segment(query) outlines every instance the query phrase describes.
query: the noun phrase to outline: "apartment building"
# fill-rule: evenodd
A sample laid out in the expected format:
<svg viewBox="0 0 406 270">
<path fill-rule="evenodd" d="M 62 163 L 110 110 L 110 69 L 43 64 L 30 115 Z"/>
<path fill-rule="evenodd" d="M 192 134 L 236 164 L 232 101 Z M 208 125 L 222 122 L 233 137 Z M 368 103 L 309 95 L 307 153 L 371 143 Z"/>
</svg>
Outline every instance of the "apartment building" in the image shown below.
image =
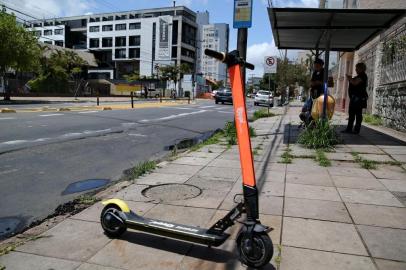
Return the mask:
<svg viewBox="0 0 406 270">
<path fill-rule="evenodd" d="M 196 58 L 197 32 L 196 13 L 183 6 L 160 8 L 88 15 L 52 19 L 41 21 L 32 21 L 27 27 L 37 35 L 40 41 L 59 46 L 82 50 L 88 50 L 94 54 L 99 63 L 99 69 L 88 70 L 90 74 L 97 78 L 122 79 L 126 74 L 137 73 L 143 76 L 154 76 L 157 72 L 157 67 L 164 65 L 187 63 L 194 71 Z"/>
<path fill-rule="evenodd" d="M 204 52 L 205 49 L 209 49 L 226 52 L 228 51 L 229 35 L 229 25 L 225 23 L 217 23 L 209 24 L 209 15 L 207 11 L 205 12 L 199 12 L 197 15 L 197 20 L 199 27 L 198 34 L 199 32 L 198 44 L 199 52 L 198 60 L 197 73 L 201 74 L 206 78 L 210 80 L 227 82 L 227 69 L 226 65 L 212 58 L 205 55 Z"/>
</svg>

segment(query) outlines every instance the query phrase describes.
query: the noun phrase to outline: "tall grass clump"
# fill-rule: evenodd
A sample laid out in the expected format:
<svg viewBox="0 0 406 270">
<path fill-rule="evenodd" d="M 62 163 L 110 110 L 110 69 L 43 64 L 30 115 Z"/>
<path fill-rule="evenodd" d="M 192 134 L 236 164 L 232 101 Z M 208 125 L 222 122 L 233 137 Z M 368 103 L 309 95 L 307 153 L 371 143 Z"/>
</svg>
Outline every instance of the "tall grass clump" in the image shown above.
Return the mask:
<svg viewBox="0 0 406 270">
<path fill-rule="evenodd" d="M 310 125 L 299 135 L 298 139 L 298 143 L 303 144 L 306 148 L 315 149 L 331 149 L 332 147 L 340 142 L 339 138 L 332 124 L 329 121 L 319 120 L 314 122 Z"/>
</svg>

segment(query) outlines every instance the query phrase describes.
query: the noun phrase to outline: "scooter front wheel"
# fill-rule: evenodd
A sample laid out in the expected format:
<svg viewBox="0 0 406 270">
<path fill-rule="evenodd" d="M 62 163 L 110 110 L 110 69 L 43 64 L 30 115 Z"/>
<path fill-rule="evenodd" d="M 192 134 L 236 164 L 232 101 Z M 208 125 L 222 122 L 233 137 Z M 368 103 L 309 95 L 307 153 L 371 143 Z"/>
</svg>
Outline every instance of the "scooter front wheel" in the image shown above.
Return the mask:
<svg viewBox="0 0 406 270">
<path fill-rule="evenodd" d="M 272 258 L 273 254 L 273 245 L 271 239 L 265 231 L 260 233 L 254 232 L 251 233 L 247 232 L 242 232 L 239 236 L 237 240 L 237 245 L 240 258 L 241 262 L 248 266 L 256 268 L 261 267 L 269 263 Z"/>
<path fill-rule="evenodd" d="M 127 228 L 123 220 L 119 217 L 119 213 L 121 209 L 115 205 L 108 205 L 102 210 L 101 215 L 101 225 L 107 236 L 114 238 L 120 237 L 126 230 Z"/>
</svg>

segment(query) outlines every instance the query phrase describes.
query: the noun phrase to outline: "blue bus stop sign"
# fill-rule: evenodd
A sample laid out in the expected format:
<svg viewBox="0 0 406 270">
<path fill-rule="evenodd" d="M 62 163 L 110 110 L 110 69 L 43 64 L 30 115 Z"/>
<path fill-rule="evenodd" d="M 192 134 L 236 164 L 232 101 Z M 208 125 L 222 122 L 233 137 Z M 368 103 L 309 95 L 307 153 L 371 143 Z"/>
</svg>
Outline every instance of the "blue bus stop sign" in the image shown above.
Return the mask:
<svg viewBox="0 0 406 270">
<path fill-rule="evenodd" d="M 234 0 L 234 6 L 233 27 L 236 28 L 250 28 L 252 25 L 252 14 L 253 0 Z"/>
</svg>

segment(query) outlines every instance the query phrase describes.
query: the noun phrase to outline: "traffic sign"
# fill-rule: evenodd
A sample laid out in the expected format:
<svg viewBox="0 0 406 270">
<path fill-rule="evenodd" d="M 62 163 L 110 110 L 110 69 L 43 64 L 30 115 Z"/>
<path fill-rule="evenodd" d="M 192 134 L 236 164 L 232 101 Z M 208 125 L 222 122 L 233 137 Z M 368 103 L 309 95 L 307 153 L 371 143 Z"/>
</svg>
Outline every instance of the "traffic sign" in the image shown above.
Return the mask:
<svg viewBox="0 0 406 270">
<path fill-rule="evenodd" d="M 252 14 L 253 0 L 234 0 L 234 6 L 233 27 L 236 28 L 250 28 L 252 25 Z"/>
<path fill-rule="evenodd" d="M 264 73 L 276 73 L 277 71 L 277 57 L 275 56 L 266 56 L 264 59 Z"/>
</svg>

